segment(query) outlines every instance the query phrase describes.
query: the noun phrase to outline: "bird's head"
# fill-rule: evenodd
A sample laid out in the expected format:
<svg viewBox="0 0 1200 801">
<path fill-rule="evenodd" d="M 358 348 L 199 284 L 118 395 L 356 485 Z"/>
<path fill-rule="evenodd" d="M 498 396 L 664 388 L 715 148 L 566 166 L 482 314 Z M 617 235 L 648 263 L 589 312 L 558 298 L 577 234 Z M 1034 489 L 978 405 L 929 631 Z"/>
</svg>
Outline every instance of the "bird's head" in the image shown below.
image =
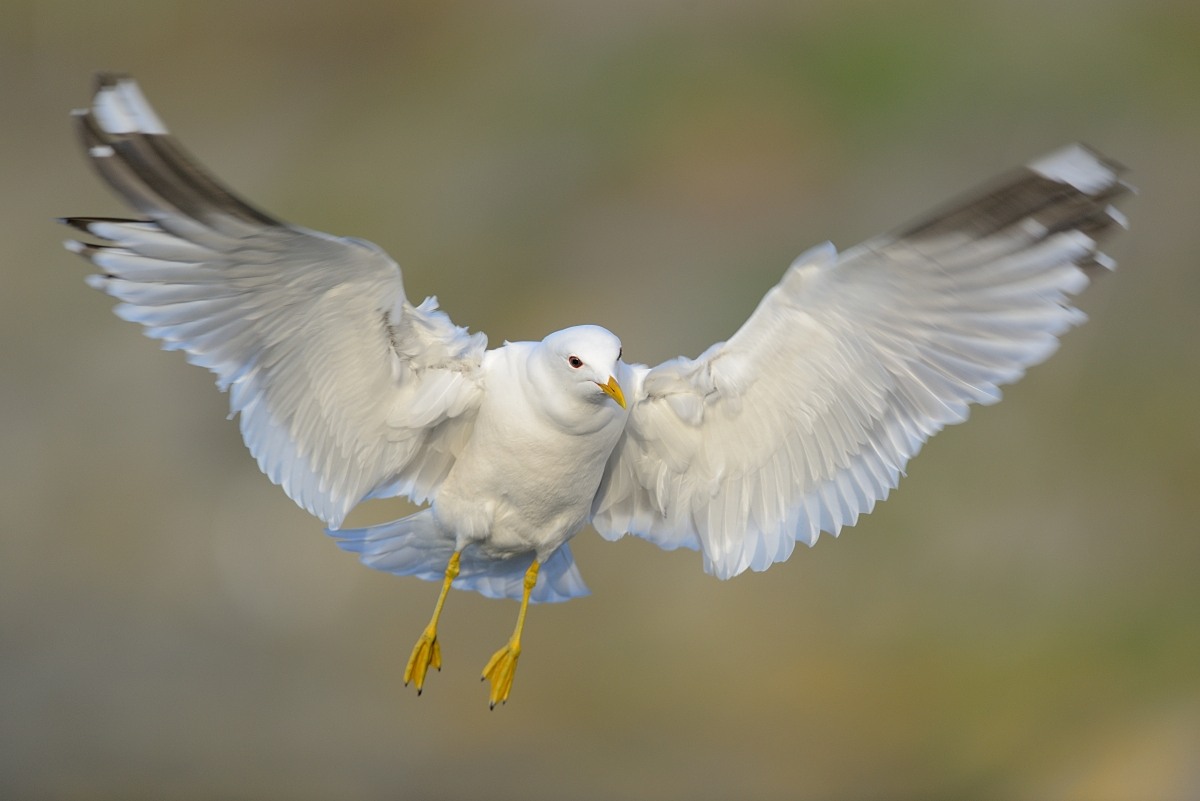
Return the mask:
<svg viewBox="0 0 1200 801">
<path fill-rule="evenodd" d="M 622 349 L 620 340 L 606 329 L 593 325 L 582 325 L 561 330 L 547 336 L 541 343 L 550 362 L 550 369 L 575 396 L 598 405 L 614 403 L 625 410 L 626 400 L 618 379 Z"/>
</svg>

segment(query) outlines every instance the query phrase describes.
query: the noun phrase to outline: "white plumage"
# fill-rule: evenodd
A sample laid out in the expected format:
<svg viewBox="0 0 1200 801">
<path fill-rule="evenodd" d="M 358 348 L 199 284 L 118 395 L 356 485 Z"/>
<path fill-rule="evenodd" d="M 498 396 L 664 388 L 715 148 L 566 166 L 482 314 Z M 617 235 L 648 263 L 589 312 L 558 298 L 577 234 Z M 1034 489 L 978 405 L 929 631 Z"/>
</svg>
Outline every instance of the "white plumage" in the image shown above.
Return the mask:
<svg viewBox="0 0 1200 801">
<path fill-rule="evenodd" d="M 678 358 L 653 368 L 622 363 L 618 338 L 594 325 L 565 330 L 536 343 L 510 343 L 488 351 L 485 337 L 454 326 L 432 298 L 412 306 L 395 263 L 375 245 L 281 223 L 232 195 L 183 152 L 128 76 L 102 75 L 91 109 L 77 113 L 87 153 L 105 180 L 146 219 L 70 218 L 67 222 L 103 243 L 67 243 L 100 269 L 88 282 L 121 300 L 116 313 L 214 373 L 262 470 L 372 568 L 442 580 L 451 554 L 462 554 L 455 585 L 492 596 L 521 597 L 522 577 L 535 561 L 542 565 L 531 599 L 556 602 L 587 592 L 565 543 L 590 521 L 608 539 L 632 533 L 666 548 L 700 549 L 706 570 L 723 579 L 771 566 L 824 531 L 835 535 L 885 498 L 928 436 L 967 417 L 969 404 L 998 401 L 999 389 L 1054 352 L 1062 333 L 1085 318 L 1070 302 L 1097 266 L 1112 267 L 1096 243 L 1123 219 L 1110 203 L 1127 190 L 1114 163 L 1077 144 L 1051 154 L 917 224 L 839 253 L 828 243 L 799 256 L 734 337 L 694 359 Z M 363 498 L 396 495 L 430 505 L 412 517 L 365 529 L 338 530 L 348 511 Z"/>
</svg>

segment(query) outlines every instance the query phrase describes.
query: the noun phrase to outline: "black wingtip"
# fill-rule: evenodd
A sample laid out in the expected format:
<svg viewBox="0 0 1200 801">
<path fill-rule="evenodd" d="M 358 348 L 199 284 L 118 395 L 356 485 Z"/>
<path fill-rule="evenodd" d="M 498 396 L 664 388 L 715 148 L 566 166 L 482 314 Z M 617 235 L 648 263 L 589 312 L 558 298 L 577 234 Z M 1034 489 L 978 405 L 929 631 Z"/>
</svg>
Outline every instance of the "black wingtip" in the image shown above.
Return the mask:
<svg viewBox="0 0 1200 801">
<path fill-rule="evenodd" d="M 1127 168 L 1087 145 L 1072 143 L 1042 156 L 941 207 L 918 222 L 901 228 L 892 235 L 900 239 L 930 241 L 950 235 L 965 236 L 973 240 L 989 237 L 1027 220 L 1037 223 L 1043 230 L 1042 236 L 1076 228 L 1094 239 L 1104 238 L 1119 220 L 1106 212 L 1109 206 L 1129 191 L 1131 187 L 1118 176 Z"/>
<path fill-rule="evenodd" d="M 64 224 L 86 233 L 92 233 L 91 226 L 97 223 L 124 224 L 144 224 L 150 222 L 149 220 L 126 217 L 94 216 L 69 216 L 56 218 L 56 222 Z"/>
<path fill-rule="evenodd" d="M 57 223 L 65 225 L 86 234 L 91 233 L 88 226 L 93 218 L 81 217 L 59 217 L 54 219 Z"/>
<path fill-rule="evenodd" d="M 112 88 L 123 82 L 136 82 L 130 74 L 124 71 L 108 70 L 99 70 L 94 75 L 94 83 L 95 91 Z"/>
<path fill-rule="evenodd" d="M 86 153 L 104 180 L 138 210 L 155 217 L 160 213 L 190 218 L 214 232 L 236 239 L 262 227 L 286 227 L 284 223 L 243 200 L 211 175 L 172 137 L 132 77 L 123 72 L 105 71 L 96 74 L 96 92 L 89 109 L 79 112 L 74 119 Z M 113 114 L 105 114 L 105 104 L 112 102 Z"/>
</svg>

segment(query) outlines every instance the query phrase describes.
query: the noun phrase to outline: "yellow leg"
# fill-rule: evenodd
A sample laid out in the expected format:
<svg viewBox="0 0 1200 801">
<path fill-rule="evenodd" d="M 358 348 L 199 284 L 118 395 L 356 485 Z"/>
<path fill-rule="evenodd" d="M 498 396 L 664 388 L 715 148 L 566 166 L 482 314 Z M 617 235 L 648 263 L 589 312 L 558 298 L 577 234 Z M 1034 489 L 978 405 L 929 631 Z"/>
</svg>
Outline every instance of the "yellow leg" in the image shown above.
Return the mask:
<svg viewBox="0 0 1200 801">
<path fill-rule="evenodd" d="M 405 687 L 413 680 L 419 696 L 422 692 L 424 680 L 428 669 L 431 665 L 440 671 L 441 665 L 440 645 L 437 640 L 437 625 L 447 595 L 453 580 L 459 574 L 460 552 L 455 552 L 450 558 L 446 568 L 443 584 L 431 620 L 418 640 L 407 663 L 404 675 Z"/>
<path fill-rule="evenodd" d="M 483 670 L 483 678 L 491 682 L 490 700 L 490 708 L 494 709 L 497 703 L 506 703 L 511 689 L 517 663 L 521 650 L 520 641 L 531 592 L 536 583 L 540 563 L 535 559 L 525 574 L 523 586 L 523 595 L 517 622 L 514 632 L 507 644 L 493 655 Z"/>
</svg>

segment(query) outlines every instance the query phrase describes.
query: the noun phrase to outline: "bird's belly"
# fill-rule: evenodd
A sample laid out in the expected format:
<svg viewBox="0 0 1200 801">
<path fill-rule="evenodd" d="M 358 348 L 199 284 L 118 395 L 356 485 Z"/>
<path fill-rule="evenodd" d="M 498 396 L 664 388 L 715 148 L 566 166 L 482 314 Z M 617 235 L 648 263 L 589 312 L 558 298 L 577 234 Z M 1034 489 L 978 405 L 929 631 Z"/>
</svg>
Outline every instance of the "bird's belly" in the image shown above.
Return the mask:
<svg viewBox="0 0 1200 801">
<path fill-rule="evenodd" d="M 577 533 L 589 519 L 592 501 L 600 484 L 607 454 L 594 448 L 580 448 L 581 442 L 521 443 L 521 447 L 488 447 L 479 449 L 487 458 L 476 458 L 469 447 L 444 481 L 433 506 L 436 517 L 443 526 L 455 532 L 459 547 L 474 543 L 495 559 L 535 551 L 542 560 Z"/>
</svg>

